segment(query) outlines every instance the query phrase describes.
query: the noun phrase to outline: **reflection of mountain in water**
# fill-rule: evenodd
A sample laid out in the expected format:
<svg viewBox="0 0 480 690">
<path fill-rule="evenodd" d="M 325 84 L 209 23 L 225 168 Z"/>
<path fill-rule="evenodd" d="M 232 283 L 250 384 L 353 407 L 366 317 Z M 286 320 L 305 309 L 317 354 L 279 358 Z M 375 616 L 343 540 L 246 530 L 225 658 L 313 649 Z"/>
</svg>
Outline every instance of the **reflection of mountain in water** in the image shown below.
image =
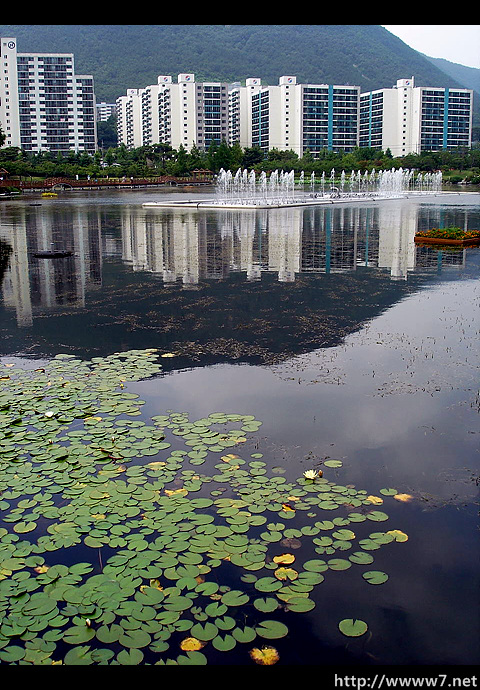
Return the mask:
<svg viewBox="0 0 480 690">
<path fill-rule="evenodd" d="M 4 326 L 0 326 L 4 354 L 15 352 L 49 355 L 70 350 L 86 357 L 124 349 L 152 346 L 179 354 L 174 366 L 235 360 L 269 362 L 320 347 L 336 345 L 351 332 L 414 289 L 445 264 L 464 266 L 464 250 L 439 257 L 438 252 L 416 248 L 412 240 L 417 228 L 432 222 L 431 208 L 426 221 L 419 205 L 392 202 L 384 205 L 274 210 L 251 212 L 147 210 L 137 207 L 78 205 L 38 208 L 18 207 L 13 229 L 2 230 L 14 248 L 3 284 Z M 35 259 L 32 252 L 52 247 L 73 250 L 74 256 L 54 261 Z M 15 311 L 16 322 L 6 317 Z"/>
</svg>

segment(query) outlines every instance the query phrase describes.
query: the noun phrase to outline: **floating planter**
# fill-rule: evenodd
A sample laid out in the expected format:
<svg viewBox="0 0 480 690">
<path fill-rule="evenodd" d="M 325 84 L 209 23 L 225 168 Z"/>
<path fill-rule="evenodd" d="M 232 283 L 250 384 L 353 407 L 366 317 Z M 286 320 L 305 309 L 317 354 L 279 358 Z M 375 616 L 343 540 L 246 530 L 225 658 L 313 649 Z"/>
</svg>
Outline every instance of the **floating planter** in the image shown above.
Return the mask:
<svg viewBox="0 0 480 690">
<path fill-rule="evenodd" d="M 416 233 L 414 240 L 417 244 L 456 246 L 474 246 L 480 244 L 480 231 L 476 230 L 469 230 L 465 231 L 457 227 L 450 227 L 441 229 L 435 228 L 425 231 L 421 231 Z"/>
</svg>

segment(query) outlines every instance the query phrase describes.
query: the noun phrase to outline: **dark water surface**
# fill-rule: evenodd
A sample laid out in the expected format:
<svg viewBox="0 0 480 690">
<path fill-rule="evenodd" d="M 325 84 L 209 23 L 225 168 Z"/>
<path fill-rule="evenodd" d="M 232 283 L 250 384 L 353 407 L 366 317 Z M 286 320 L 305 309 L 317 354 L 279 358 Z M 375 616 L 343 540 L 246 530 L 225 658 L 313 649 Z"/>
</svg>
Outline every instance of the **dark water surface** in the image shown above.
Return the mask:
<svg viewBox="0 0 480 690">
<path fill-rule="evenodd" d="M 479 248 L 444 251 L 414 246 L 415 230 L 453 225 L 473 229 L 480 228 L 479 195 L 470 193 L 346 205 L 261 211 L 204 211 L 143 208 L 142 202 L 163 197 L 206 196 L 206 191 L 130 191 L 121 192 L 65 193 L 52 200 L 29 197 L 0 201 L 0 356 L 3 363 L 18 362 L 32 367 L 62 351 L 86 359 L 118 351 L 152 347 L 176 355 L 162 360 L 164 375 L 127 386 L 146 401 L 142 414 L 148 417 L 170 410 L 187 411 L 193 420 L 217 411 L 255 415 L 263 424 L 245 445 L 249 452 L 261 452 L 266 463 L 290 480 L 330 459 L 340 459 L 343 465 L 323 471 L 342 485 L 354 485 L 377 497 L 382 487 L 393 487 L 413 498 L 406 502 L 388 499 L 389 529 L 401 529 L 409 540 L 376 553 L 375 568 L 390 574 L 387 583 L 372 587 L 351 569 L 323 582 L 315 591 L 316 609 L 293 616 L 289 623 L 292 639 L 281 655 L 282 664 L 465 665 L 479 662 L 479 547 L 478 510 L 480 407 L 479 376 Z M 350 617 L 368 621 L 370 635 L 351 641 L 338 634 L 337 622 Z M 52 248 L 73 250 L 72 256 L 54 261 L 34 258 L 33 251 Z M 227 653 L 217 663 L 246 663 Z"/>
</svg>

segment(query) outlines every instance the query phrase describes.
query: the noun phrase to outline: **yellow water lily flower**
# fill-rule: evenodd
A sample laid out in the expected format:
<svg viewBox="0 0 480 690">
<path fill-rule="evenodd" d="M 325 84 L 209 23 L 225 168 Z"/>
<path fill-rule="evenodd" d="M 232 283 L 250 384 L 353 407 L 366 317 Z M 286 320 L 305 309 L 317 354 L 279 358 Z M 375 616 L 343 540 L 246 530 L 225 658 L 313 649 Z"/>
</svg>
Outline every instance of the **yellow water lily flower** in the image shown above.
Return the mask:
<svg viewBox="0 0 480 690">
<path fill-rule="evenodd" d="M 279 658 L 278 651 L 274 647 L 268 646 L 264 646 L 260 648 L 253 648 L 249 653 L 250 657 L 258 664 L 263 665 L 273 665 L 278 662 Z"/>
<path fill-rule="evenodd" d="M 317 470 L 309 469 L 311 470 L 306 470 L 303 474 L 304 477 L 309 480 L 314 480 L 319 476 L 319 472 Z"/>
<path fill-rule="evenodd" d="M 401 502 L 410 502 L 414 498 L 412 495 L 404 493 L 398 493 L 392 497 L 395 499 Z"/>
</svg>

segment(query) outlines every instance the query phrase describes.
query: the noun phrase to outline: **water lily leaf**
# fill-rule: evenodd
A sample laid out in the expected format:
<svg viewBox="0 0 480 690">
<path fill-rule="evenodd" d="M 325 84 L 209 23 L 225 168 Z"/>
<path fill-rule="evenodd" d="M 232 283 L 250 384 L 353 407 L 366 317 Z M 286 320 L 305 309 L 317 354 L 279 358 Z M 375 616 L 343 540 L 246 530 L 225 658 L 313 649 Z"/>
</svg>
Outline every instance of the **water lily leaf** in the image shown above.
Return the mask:
<svg viewBox="0 0 480 690">
<path fill-rule="evenodd" d="M 228 608 L 225 604 L 219 601 L 215 601 L 205 607 L 205 615 L 212 617 L 223 616 L 227 612 Z"/>
<path fill-rule="evenodd" d="M 328 566 L 330 569 L 339 571 L 340 570 L 345 570 L 351 567 L 352 563 L 348 560 L 342 559 L 330 559 L 328 562 Z"/>
<path fill-rule="evenodd" d="M 237 627 L 232 631 L 232 635 L 238 642 L 243 643 L 249 643 L 253 641 L 256 637 L 257 633 L 256 633 L 255 629 L 249 626 L 242 627 L 244 628 Z"/>
<path fill-rule="evenodd" d="M 218 591 L 219 587 L 218 583 L 214 582 L 204 582 L 197 585 L 196 590 L 199 594 L 203 594 L 206 596 L 210 596 Z"/>
<path fill-rule="evenodd" d="M 25 648 L 13 645 L 7 648 L 0 651 L 0 659 L 7 663 L 13 663 L 18 661 L 24 658 L 25 654 Z"/>
<path fill-rule="evenodd" d="M 151 641 L 151 637 L 149 633 L 144 630 L 140 629 L 136 629 L 132 630 L 125 630 L 123 634 L 119 637 L 119 641 L 123 646 L 131 648 L 137 649 L 148 646 Z"/>
<path fill-rule="evenodd" d="M 185 596 L 177 596 L 173 595 L 164 600 L 164 607 L 169 611 L 182 611 L 187 609 L 191 607 L 193 603 L 191 599 Z"/>
<path fill-rule="evenodd" d="M 348 541 L 355 538 L 355 534 L 352 530 L 346 529 L 341 529 L 332 533 L 333 538 L 338 539 L 336 540 Z"/>
<path fill-rule="evenodd" d="M 373 521 L 384 521 L 388 519 L 388 515 L 381 511 L 372 511 L 368 513 L 367 514 L 367 519 L 369 519 Z"/>
<path fill-rule="evenodd" d="M 69 644 L 75 645 L 90 641 L 95 635 L 95 630 L 84 625 L 75 625 L 67 629 L 63 637 L 63 641 Z"/>
<path fill-rule="evenodd" d="M 32 531 L 36 529 L 37 525 L 35 522 L 29 522 L 21 521 L 19 522 L 18 522 L 14 525 L 13 530 L 18 533 L 27 533 Z"/>
<path fill-rule="evenodd" d="M 90 535 L 87 535 L 84 539 L 84 543 L 85 545 L 90 547 L 91 548 L 100 548 L 105 545 L 105 541 L 103 541 Z"/>
<path fill-rule="evenodd" d="M 315 603 L 313 600 L 306 597 L 295 597 L 295 596 L 288 599 L 286 606 L 288 610 L 298 612 L 306 612 L 311 611 L 315 607 Z"/>
<path fill-rule="evenodd" d="M 381 571 L 368 571 L 363 574 L 363 578 L 368 582 L 375 585 L 382 584 L 388 580 L 388 575 Z"/>
<path fill-rule="evenodd" d="M 116 624 L 112 624 L 111 626 L 105 625 L 100 626 L 96 631 L 96 636 L 99 641 L 105 644 L 109 644 L 118 641 L 124 630 L 120 625 Z"/>
<path fill-rule="evenodd" d="M 228 606 L 241 606 L 249 601 L 249 596 L 245 593 L 239 590 L 230 590 L 224 594 L 221 598 L 222 603 Z"/>
<path fill-rule="evenodd" d="M 258 591 L 265 592 L 272 592 L 281 589 L 282 585 L 280 581 L 273 577 L 266 576 L 261 578 L 260 578 L 255 582 L 254 586 Z"/>
<path fill-rule="evenodd" d="M 347 636 L 352 637 L 358 637 L 364 634 L 368 630 L 368 625 L 364 621 L 357 619 L 343 619 L 338 625 L 340 632 Z"/>
<path fill-rule="evenodd" d="M 177 658 L 177 663 L 180 665 L 207 665 L 207 658 L 202 652 L 198 651 L 189 651 L 184 655 L 179 655 Z"/>
<path fill-rule="evenodd" d="M 89 646 L 82 646 L 78 647 L 75 647 L 67 652 L 64 658 L 63 663 L 67 665 L 90 665 L 94 663 L 91 654 Z"/>
<path fill-rule="evenodd" d="M 141 649 L 134 648 L 127 650 L 121 650 L 117 656 L 117 660 L 120 665 L 130 665 L 137 666 L 141 664 L 144 658 L 144 654 L 139 650 Z"/>
<path fill-rule="evenodd" d="M 232 630 L 235 626 L 235 619 L 230 616 L 224 616 L 221 618 L 217 618 L 215 622 L 215 623 L 219 629 L 224 630 Z"/>
<path fill-rule="evenodd" d="M 378 541 L 376 541 L 372 539 L 364 539 L 359 541 L 359 546 L 363 549 L 368 551 L 372 550 L 376 550 L 380 548 L 381 546 Z"/>
<path fill-rule="evenodd" d="M 299 578 L 294 584 L 298 586 L 300 585 L 313 586 L 320 583 L 324 581 L 325 577 L 321 572 L 309 572 L 307 571 L 299 573 Z"/>
<path fill-rule="evenodd" d="M 341 460 L 335 459 L 330 459 L 332 460 L 327 460 L 323 463 L 326 467 L 335 468 L 341 467 L 343 464 Z"/>
<path fill-rule="evenodd" d="M 258 635 L 264 638 L 269 639 L 278 639 L 284 637 L 288 634 L 288 629 L 286 625 L 278 621 L 272 620 L 266 620 L 257 625 L 255 629 Z"/>
<path fill-rule="evenodd" d="M 329 567 L 325 561 L 318 559 L 311 559 L 303 564 L 303 568 L 308 571 L 319 573 L 326 571 Z"/>
<path fill-rule="evenodd" d="M 338 504 L 335 502 L 331 500 L 320 500 L 318 504 L 319 508 L 320 508 L 324 510 L 334 510 L 338 508 Z"/>
<path fill-rule="evenodd" d="M 282 533 L 277 531 L 265 531 L 261 533 L 260 538 L 268 542 L 276 542 L 281 540 L 282 538 Z"/>
<path fill-rule="evenodd" d="M 253 603 L 256 609 L 260 611 L 265 613 L 269 613 L 274 611 L 278 608 L 279 604 L 278 605 L 278 600 L 272 597 L 268 597 L 264 598 L 259 598 L 255 599 Z"/>
<path fill-rule="evenodd" d="M 208 621 L 202 625 L 202 623 L 198 623 L 194 624 L 190 630 L 191 635 L 196 638 L 206 642 L 212 640 L 216 637 L 218 633 L 218 629 L 216 625 Z"/>
<path fill-rule="evenodd" d="M 41 593 L 36 593 L 31 596 L 29 601 L 24 605 L 22 610 L 25 615 L 31 615 L 40 616 L 48 614 L 57 608 L 57 602 L 52 598 L 47 597 Z"/>
<path fill-rule="evenodd" d="M 386 532 L 379 532 L 375 533 L 370 533 L 369 538 L 379 543 L 380 544 L 384 544 L 391 543 L 394 539 L 393 535 Z"/>
<path fill-rule="evenodd" d="M 226 633 L 224 636 L 218 635 L 212 640 L 212 644 L 217 650 L 222 651 L 229 651 L 235 647 L 237 642 L 235 638 L 230 634 Z"/>
<path fill-rule="evenodd" d="M 351 562 L 358 564 L 369 564 L 373 562 L 375 558 L 369 554 L 361 551 L 353 553 L 348 557 Z"/>
</svg>

